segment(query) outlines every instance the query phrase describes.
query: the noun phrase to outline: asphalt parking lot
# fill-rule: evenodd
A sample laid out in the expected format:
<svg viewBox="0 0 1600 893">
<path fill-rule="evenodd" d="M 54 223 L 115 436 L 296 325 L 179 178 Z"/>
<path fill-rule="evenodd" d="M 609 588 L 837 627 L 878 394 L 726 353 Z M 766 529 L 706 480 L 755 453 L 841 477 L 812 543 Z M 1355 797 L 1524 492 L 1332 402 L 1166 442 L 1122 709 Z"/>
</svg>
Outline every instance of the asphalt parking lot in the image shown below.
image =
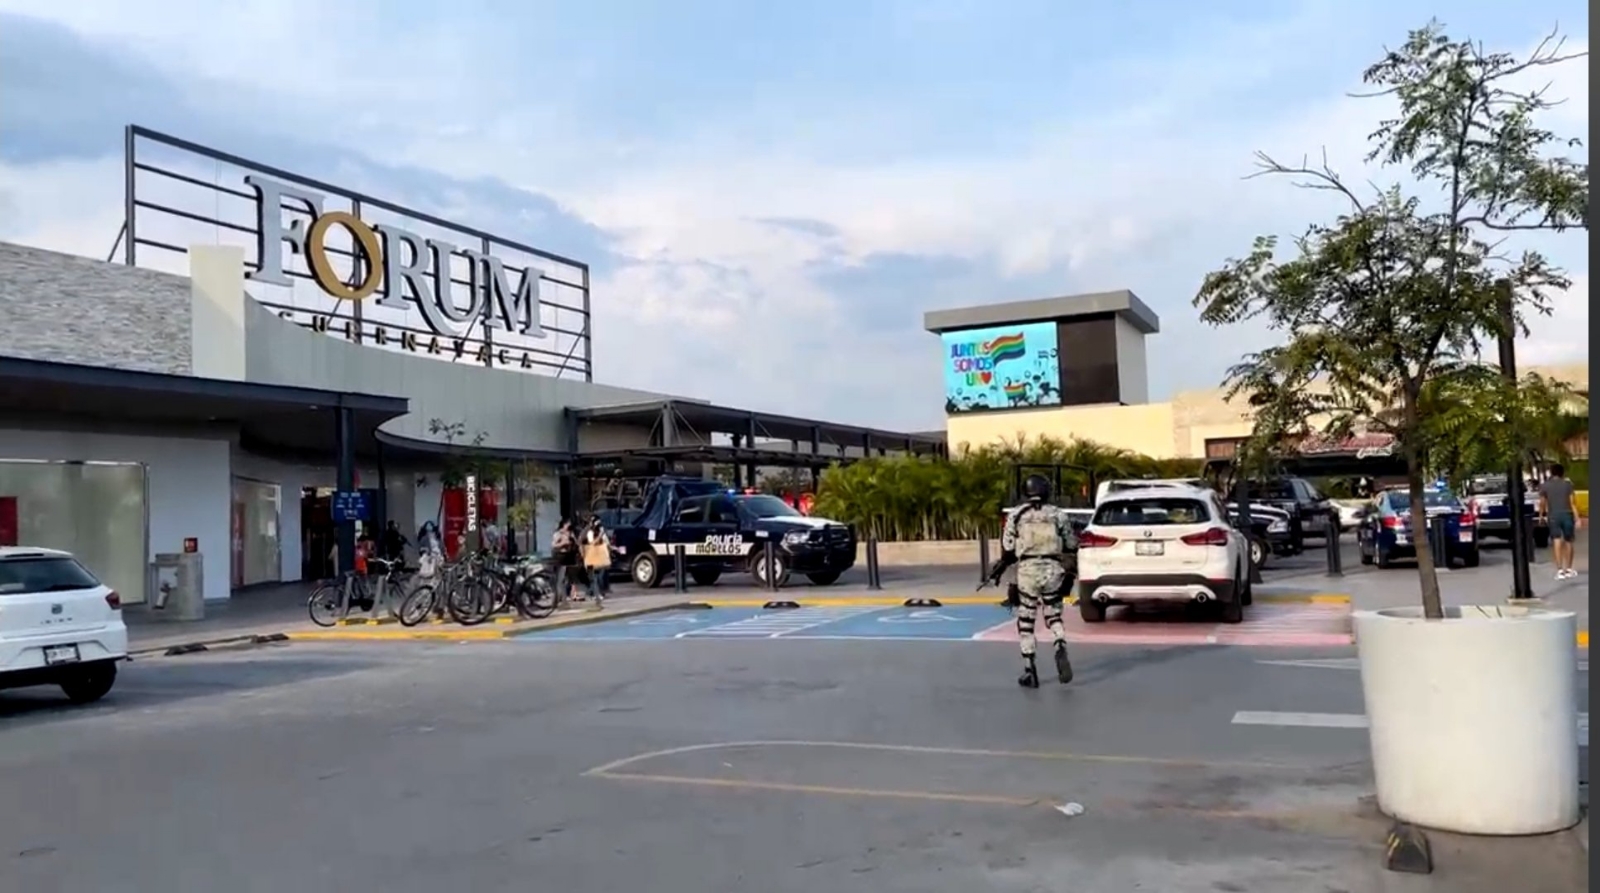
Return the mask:
<svg viewBox="0 0 1600 893">
<path fill-rule="evenodd" d="M 1394 876 L 1378 868 L 1384 825 L 1362 798 L 1369 788 L 1358 679 L 1347 648 L 1075 645 L 1076 682 L 1020 690 L 1015 644 L 998 640 L 673 637 L 656 639 L 527 639 L 488 643 L 297 644 L 136 661 L 104 704 L 65 709 L 49 691 L 0 693 L 0 782 L 12 807 L 0 813 L 0 889 L 68 891 L 497 890 L 869 891 L 1316 891 L 1575 889 L 1587 859 L 1570 836 L 1442 851 L 1433 877 Z"/>
</svg>

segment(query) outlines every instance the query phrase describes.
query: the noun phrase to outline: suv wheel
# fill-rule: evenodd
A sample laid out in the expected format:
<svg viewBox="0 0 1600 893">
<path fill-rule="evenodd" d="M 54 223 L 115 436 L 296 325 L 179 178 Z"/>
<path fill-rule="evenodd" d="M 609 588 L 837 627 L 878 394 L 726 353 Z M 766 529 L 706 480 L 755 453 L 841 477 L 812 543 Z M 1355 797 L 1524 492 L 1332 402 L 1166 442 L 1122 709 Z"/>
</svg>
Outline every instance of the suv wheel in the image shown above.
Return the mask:
<svg viewBox="0 0 1600 893">
<path fill-rule="evenodd" d="M 655 588 L 661 583 L 661 568 L 657 554 L 651 551 L 637 553 L 630 566 L 630 574 L 634 583 L 644 588 Z"/>
</svg>

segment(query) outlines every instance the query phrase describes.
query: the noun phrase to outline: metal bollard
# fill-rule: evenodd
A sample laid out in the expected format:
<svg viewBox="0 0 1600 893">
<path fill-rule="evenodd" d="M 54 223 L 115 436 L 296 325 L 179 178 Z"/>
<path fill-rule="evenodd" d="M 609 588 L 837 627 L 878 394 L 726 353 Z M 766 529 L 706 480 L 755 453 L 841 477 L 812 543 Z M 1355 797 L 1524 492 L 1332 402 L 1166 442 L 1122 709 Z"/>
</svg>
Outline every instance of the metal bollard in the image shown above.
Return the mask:
<svg viewBox="0 0 1600 893">
<path fill-rule="evenodd" d="M 1325 530 L 1325 541 L 1327 553 L 1327 577 L 1337 577 L 1342 576 L 1342 543 L 1337 524 L 1330 519 Z"/>
<path fill-rule="evenodd" d="M 978 543 L 979 553 L 979 582 L 982 583 L 988 580 L 990 574 L 991 564 L 988 536 L 980 530 Z"/>
<path fill-rule="evenodd" d="M 1447 521 L 1445 517 L 1439 516 L 1428 521 L 1426 530 L 1436 569 L 1443 570 L 1449 570 L 1451 566 L 1447 541 Z"/>
<path fill-rule="evenodd" d="M 673 547 L 674 567 L 673 571 L 674 583 L 674 591 L 678 593 L 686 593 L 685 552 L 685 545 L 679 544 Z"/>
<path fill-rule="evenodd" d="M 776 544 L 769 539 L 764 544 L 763 558 L 764 566 L 764 575 L 766 583 L 766 588 L 772 591 L 777 591 L 779 587 L 776 577 Z"/>
<path fill-rule="evenodd" d="M 873 591 L 882 590 L 879 570 L 877 543 L 875 537 L 869 536 L 866 541 L 866 561 L 868 585 L 868 589 Z"/>
</svg>

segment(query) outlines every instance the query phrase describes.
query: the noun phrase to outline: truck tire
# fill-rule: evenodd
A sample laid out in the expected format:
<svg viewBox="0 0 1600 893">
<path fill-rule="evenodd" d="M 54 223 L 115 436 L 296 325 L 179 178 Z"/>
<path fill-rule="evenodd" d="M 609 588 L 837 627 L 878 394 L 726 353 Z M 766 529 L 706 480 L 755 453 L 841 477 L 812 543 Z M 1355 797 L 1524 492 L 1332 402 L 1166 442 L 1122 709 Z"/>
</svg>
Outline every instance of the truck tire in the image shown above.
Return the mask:
<svg viewBox="0 0 1600 893">
<path fill-rule="evenodd" d="M 655 588 L 660 585 L 663 575 L 662 569 L 659 557 L 653 550 L 646 550 L 635 555 L 630 565 L 630 576 L 634 583 L 643 588 Z"/>
<path fill-rule="evenodd" d="M 751 552 L 749 563 L 749 570 L 757 585 L 766 588 L 764 550 L 758 549 Z M 776 551 L 773 557 L 773 561 L 777 583 L 777 588 L 782 588 L 787 584 L 790 574 L 790 570 L 785 555 L 780 551 Z"/>
</svg>

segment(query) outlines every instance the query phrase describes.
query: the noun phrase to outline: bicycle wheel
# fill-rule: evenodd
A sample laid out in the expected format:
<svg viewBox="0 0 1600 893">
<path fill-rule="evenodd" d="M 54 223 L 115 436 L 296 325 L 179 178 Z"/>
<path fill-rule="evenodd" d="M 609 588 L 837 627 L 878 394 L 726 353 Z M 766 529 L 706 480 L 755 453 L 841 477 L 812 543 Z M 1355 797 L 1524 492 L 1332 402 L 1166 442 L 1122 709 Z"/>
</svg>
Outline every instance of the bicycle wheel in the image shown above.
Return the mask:
<svg viewBox="0 0 1600 893">
<path fill-rule="evenodd" d="M 447 604 L 450 615 L 458 623 L 465 626 L 478 625 L 488 620 L 493 603 L 493 595 L 480 577 L 463 582 L 456 590 L 451 592 Z"/>
<path fill-rule="evenodd" d="M 527 579 L 516 591 L 516 601 L 519 612 L 532 619 L 539 619 L 550 616 L 555 611 L 557 604 L 556 592 L 551 581 L 544 574 L 536 574 Z"/>
<path fill-rule="evenodd" d="M 312 622 L 319 627 L 332 627 L 346 615 L 341 585 L 325 584 L 313 591 L 308 600 L 308 611 Z"/>
<path fill-rule="evenodd" d="M 427 620 L 433 610 L 437 592 L 431 584 L 418 584 L 401 602 L 397 612 L 399 622 L 406 627 L 413 627 Z"/>
</svg>

